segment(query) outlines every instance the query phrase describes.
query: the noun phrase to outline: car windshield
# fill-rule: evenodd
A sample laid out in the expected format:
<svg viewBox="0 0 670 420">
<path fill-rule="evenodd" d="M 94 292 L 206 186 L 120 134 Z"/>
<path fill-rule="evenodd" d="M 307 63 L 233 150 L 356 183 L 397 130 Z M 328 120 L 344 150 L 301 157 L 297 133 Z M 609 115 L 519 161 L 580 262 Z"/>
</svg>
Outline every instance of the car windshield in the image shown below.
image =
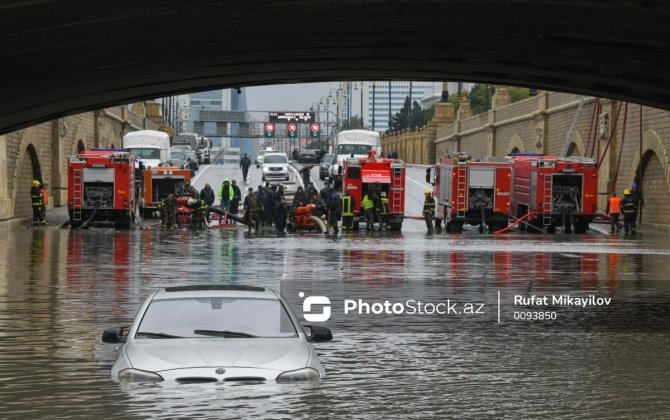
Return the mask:
<svg viewBox="0 0 670 420">
<path fill-rule="evenodd" d="M 171 150 L 171 159 L 186 160 L 186 157 L 183 151 L 179 150 Z"/>
<path fill-rule="evenodd" d="M 226 337 L 297 337 L 296 329 L 287 312 L 279 300 L 273 299 L 218 297 L 196 297 L 159 300 L 154 300 L 149 306 L 143 317 L 137 333 L 137 337 L 158 338 L 158 335 L 189 338 Z"/>
<path fill-rule="evenodd" d="M 341 155 L 354 153 L 356 155 L 362 155 L 367 154 L 367 152 L 371 150 L 372 145 L 360 144 L 343 144 L 338 146 L 338 154 Z"/>
<path fill-rule="evenodd" d="M 331 163 L 333 159 L 333 155 L 331 154 L 327 154 L 322 158 L 321 162 L 324 163 Z"/>
<path fill-rule="evenodd" d="M 288 163 L 288 158 L 284 155 L 265 155 L 264 159 L 264 163 L 268 164 L 277 163 L 284 163 L 284 164 Z"/>
<path fill-rule="evenodd" d="M 138 158 L 141 159 L 153 159 L 160 160 L 160 150 L 155 148 L 129 148 L 128 151 Z"/>
</svg>

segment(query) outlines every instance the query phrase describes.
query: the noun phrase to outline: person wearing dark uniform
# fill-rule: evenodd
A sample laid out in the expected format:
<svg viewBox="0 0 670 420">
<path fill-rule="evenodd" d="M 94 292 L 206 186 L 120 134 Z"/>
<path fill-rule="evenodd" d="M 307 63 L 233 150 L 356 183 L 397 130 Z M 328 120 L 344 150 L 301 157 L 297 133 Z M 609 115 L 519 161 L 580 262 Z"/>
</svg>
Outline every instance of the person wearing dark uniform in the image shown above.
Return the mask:
<svg viewBox="0 0 670 420">
<path fill-rule="evenodd" d="M 631 234 L 635 233 L 635 224 L 637 216 L 637 211 L 638 209 L 637 202 L 634 197 L 632 197 L 630 189 L 624 189 L 624 197 L 621 202 L 621 206 L 624 219 L 624 230 L 625 234 L 631 233 Z"/>
<path fill-rule="evenodd" d="M 340 218 L 341 214 L 341 199 L 338 193 L 333 190 L 329 197 L 327 205 L 328 209 L 328 223 L 333 229 L 333 233 L 336 234 L 339 232 L 338 226 L 338 222 Z"/>
<path fill-rule="evenodd" d="M 277 202 L 275 210 L 275 225 L 276 229 L 279 234 L 283 234 L 285 230 L 287 222 L 288 212 L 288 205 L 286 202 L 285 198 L 282 193 L 282 195 L 277 195 Z"/>
<path fill-rule="evenodd" d="M 230 215 L 237 216 L 237 215 L 239 208 L 239 203 L 241 199 L 241 192 L 240 188 L 236 185 L 236 180 L 233 179 L 231 184 L 231 188 L 232 188 L 234 193 L 232 198 L 231 201 L 229 212 Z"/>
<path fill-rule="evenodd" d="M 248 188 L 248 194 L 245 198 L 243 205 L 244 211 L 244 220 L 248 225 L 250 230 L 254 226 L 256 231 L 259 229 L 260 221 L 260 214 L 262 210 L 261 200 L 254 193 L 253 188 Z"/>
<path fill-rule="evenodd" d="M 242 168 L 243 176 L 243 180 L 246 184 L 249 168 L 251 165 L 251 161 L 246 152 L 240 162 L 240 168 Z"/>
<path fill-rule="evenodd" d="M 33 213 L 33 225 L 44 225 L 47 223 L 43 218 L 43 209 L 44 205 L 42 193 L 40 189 L 40 182 L 37 180 L 33 180 L 31 190 L 31 198 Z"/>
<path fill-rule="evenodd" d="M 350 194 L 349 190 L 345 190 L 341 200 L 342 230 L 349 230 L 353 229 L 353 220 L 355 204 L 355 199 Z"/>
<path fill-rule="evenodd" d="M 435 201 L 432 195 L 432 191 L 426 188 L 425 193 L 425 200 L 423 208 L 423 213 L 426 224 L 427 229 L 429 234 L 434 233 L 434 227 L 433 222 L 435 206 Z"/>
</svg>

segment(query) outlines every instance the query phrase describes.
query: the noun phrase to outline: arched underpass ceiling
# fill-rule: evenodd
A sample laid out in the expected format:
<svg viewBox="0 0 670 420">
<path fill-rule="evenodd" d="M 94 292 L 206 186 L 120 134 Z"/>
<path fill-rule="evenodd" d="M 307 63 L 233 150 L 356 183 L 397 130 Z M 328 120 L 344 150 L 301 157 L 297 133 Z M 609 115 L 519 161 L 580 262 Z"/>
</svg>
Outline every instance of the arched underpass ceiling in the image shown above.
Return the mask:
<svg viewBox="0 0 670 420">
<path fill-rule="evenodd" d="M 432 80 L 475 81 L 516 85 L 624 99 L 661 108 L 670 108 L 670 49 L 670 3 L 662 1 L 604 0 L 431 0 L 275 0 L 165 0 L 155 1 L 119 0 L 102 2 L 86 0 L 5 0 L 0 3 L 0 50 L 4 61 L 0 69 L 3 85 L 0 97 L 0 134 L 70 113 L 182 92 L 226 87 L 341 80 Z"/>
</svg>

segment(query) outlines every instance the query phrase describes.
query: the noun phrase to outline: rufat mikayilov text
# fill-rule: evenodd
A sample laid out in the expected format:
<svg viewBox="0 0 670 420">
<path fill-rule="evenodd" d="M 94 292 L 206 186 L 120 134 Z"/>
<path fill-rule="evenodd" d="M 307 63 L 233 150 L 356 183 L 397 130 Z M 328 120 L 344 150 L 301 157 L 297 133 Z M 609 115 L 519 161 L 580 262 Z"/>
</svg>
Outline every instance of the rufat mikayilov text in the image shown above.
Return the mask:
<svg viewBox="0 0 670 420">
<path fill-rule="evenodd" d="M 587 307 L 606 306 L 610 305 L 612 298 L 602 298 L 592 294 L 587 296 L 574 296 L 567 294 L 559 294 L 555 295 L 549 295 L 539 296 L 533 295 L 529 296 L 517 295 L 514 296 L 514 306 L 558 306 L 581 307 L 585 308 Z"/>
<path fill-rule="evenodd" d="M 410 299 L 403 302 L 378 301 L 370 302 L 360 299 L 344 299 L 344 314 L 371 315 L 475 315 L 485 314 L 485 304 L 480 302 L 479 303 L 469 302 L 454 302 L 449 299 L 442 302 L 425 302 L 420 300 Z"/>
</svg>

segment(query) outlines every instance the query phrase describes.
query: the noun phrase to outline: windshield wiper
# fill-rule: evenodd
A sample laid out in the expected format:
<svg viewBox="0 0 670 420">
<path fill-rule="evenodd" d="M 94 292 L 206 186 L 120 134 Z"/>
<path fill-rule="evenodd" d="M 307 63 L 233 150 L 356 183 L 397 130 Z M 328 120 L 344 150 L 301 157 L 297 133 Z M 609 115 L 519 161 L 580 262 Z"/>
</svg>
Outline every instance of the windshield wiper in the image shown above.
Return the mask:
<svg viewBox="0 0 670 420">
<path fill-rule="evenodd" d="M 232 338 L 255 338 L 256 336 L 247 333 L 241 332 L 231 331 L 225 330 L 221 331 L 215 330 L 194 330 L 194 334 L 225 337 Z"/>
<path fill-rule="evenodd" d="M 164 333 L 144 332 L 139 332 L 138 331 L 137 336 L 142 336 L 152 338 L 184 338 L 182 337 Z"/>
</svg>

